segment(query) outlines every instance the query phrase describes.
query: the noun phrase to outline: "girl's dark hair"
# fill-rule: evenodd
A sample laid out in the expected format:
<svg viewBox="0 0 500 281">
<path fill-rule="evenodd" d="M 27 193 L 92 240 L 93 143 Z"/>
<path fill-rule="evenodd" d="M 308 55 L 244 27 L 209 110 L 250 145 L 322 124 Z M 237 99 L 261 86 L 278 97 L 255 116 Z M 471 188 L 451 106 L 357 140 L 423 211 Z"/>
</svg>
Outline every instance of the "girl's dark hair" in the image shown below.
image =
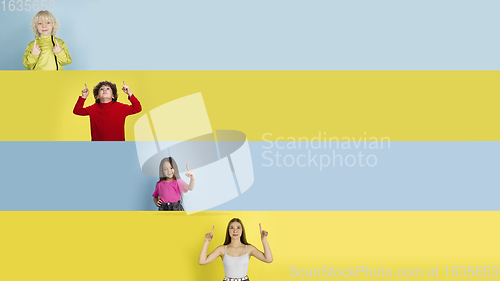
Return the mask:
<svg viewBox="0 0 500 281">
<path fill-rule="evenodd" d="M 113 97 L 112 101 L 113 103 L 117 101 L 118 95 L 116 84 L 113 83 L 108 81 L 102 81 L 94 87 L 93 92 L 96 103 L 100 104 L 100 100 L 98 98 L 99 91 L 101 87 L 105 85 L 111 87 L 113 93 Z"/>
<path fill-rule="evenodd" d="M 240 223 L 242 228 L 242 235 L 240 236 L 240 240 L 243 244 L 247 245 L 251 245 L 247 242 L 246 237 L 245 229 L 242 222 L 239 218 L 233 218 L 233 219 L 229 221 L 226 232 L 226 236 L 225 241 L 223 245 L 227 245 L 230 244 L 231 240 L 231 236 L 229 234 L 230 223 L 236 222 Z"/>
<path fill-rule="evenodd" d="M 163 166 L 165 162 L 169 162 L 170 163 L 172 168 L 174 168 L 174 177 L 173 175 L 174 180 L 180 179 L 180 178 L 177 165 L 175 161 L 172 157 L 164 157 L 160 163 L 159 168 L 159 181 L 157 182 L 160 182 L 167 179 L 163 172 Z"/>
</svg>

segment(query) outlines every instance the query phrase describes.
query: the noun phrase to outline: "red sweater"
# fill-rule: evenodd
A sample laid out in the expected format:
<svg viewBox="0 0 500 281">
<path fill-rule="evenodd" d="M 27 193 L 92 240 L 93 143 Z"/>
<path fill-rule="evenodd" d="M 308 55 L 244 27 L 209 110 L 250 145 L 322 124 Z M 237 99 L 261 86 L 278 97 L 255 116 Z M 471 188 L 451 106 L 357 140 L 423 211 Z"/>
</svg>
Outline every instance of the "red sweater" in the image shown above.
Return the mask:
<svg viewBox="0 0 500 281">
<path fill-rule="evenodd" d="M 85 99 L 80 96 L 74 108 L 73 113 L 82 116 L 90 115 L 90 120 L 92 141 L 125 141 L 125 132 L 124 128 L 125 122 L 125 118 L 129 115 L 139 113 L 142 109 L 141 104 L 133 94 L 129 99 L 133 105 L 127 105 L 119 102 L 99 103 L 101 104 L 95 103 L 88 107 L 83 108 Z"/>
</svg>

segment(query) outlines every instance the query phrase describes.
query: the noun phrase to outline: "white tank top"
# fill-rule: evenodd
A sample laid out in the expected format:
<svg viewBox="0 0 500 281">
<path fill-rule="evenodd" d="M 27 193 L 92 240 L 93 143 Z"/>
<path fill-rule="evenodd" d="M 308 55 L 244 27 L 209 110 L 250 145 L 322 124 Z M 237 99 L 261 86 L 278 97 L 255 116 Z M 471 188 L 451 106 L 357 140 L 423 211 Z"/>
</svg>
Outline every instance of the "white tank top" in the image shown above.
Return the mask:
<svg viewBox="0 0 500 281">
<path fill-rule="evenodd" d="M 233 257 L 228 254 L 227 253 L 227 246 L 225 246 L 225 253 L 223 261 L 224 270 L 225 272 L 225 276 L 231 278 L 241 278 L 247 275 L 248 268 L 249 264 L 249 257 L 247 253 L 247 244 L 246 246 L 245 255 L 238 257 Z"/>
</svg>

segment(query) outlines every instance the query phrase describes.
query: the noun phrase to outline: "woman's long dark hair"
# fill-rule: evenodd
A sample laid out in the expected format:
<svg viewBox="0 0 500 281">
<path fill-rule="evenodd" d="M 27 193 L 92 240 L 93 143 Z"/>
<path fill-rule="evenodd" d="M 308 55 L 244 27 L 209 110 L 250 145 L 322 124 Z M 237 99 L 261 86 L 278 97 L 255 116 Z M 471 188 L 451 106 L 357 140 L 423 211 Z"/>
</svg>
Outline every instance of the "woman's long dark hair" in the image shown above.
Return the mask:
<svg viewBox="0 0 500 281">
<path fill-rule="evenodd" d="M 233 219 L 229 221 L 226 232 L 226 236 L 225 241 L 223 245 L 227 245 L 230 244 L 231 240 L 231 238 L 229 234 L 229 228 L 231 223 L 236 222 L 240 223 L 242 228 L 242 235 L 240 236 L 240 240 L 243 244 L 247 245 L 251 245 L 247 242 L 246 237 L 245 229 L 242 222 L 239 218 L 233 218 Z"/>
</svg>

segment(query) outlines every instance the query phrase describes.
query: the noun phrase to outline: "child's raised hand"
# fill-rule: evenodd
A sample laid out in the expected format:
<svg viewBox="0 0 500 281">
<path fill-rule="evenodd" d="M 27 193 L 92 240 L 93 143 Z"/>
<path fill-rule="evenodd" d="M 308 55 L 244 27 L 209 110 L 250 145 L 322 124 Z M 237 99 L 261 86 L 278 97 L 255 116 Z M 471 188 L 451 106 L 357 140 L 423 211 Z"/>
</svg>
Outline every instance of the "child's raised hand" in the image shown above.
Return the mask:
<svg viewBox="0 0 500 281">
<path fill-rule="evenodd" d="M 56 54 L 60 53 L 62 50 L 62 49 L 59 45 L 57 39 L 53 39 L 55 40 L 55 46 L 53 48 L 53 52 Z"/>
<path fill-rule="evenodd" d="M 261 225 L 259 222 L 259 226 L 261 235 L 261 239 L 263 239 L 268 236 L 268 232 L 264 230 L 263 231 Z"/>
<path fill-rule="evenodd" d="M 129 88 L 125 83 L 123 80 L 124 87 L 123 85 L 122 90 L 124 92 L 130 97 L 132 96 L 132 94 Z"/>
<path fill-rule="evenodd" d="M 186 177 L 188 177 L 193 180 L 194 178 L 194 174 L 193 172 L 189 170 L 188 166 L 186 163 L 187 172 L 185 174 Z"/>
<path fill-rule="evenodd" d="M 214 225 L 211 232 L 206 234 L 205 237 L 205 241 L 210 242 L 212 239 L 213 237 Z"/>
<path fill-rule="evenodd" d="M 157 200 L 156 204 L 159 208 L 163 202 L 161 199 L 161 197 Z"/>
<path fill-rule="evenodd" d="M 40 54 L 41 50 L 39 46 L 36 45 L 36 39 L 35 39 L 33 47 L 31 51 L 31 54 L 36 56 Z"/>
<path fill-rule="evenodd" d="M 85 85 L 85 89 L 82 90 L 82 98 L 86 99 L 87 98 L 89 94 L 89 90 L 86 84 Z"/>
</svg>

